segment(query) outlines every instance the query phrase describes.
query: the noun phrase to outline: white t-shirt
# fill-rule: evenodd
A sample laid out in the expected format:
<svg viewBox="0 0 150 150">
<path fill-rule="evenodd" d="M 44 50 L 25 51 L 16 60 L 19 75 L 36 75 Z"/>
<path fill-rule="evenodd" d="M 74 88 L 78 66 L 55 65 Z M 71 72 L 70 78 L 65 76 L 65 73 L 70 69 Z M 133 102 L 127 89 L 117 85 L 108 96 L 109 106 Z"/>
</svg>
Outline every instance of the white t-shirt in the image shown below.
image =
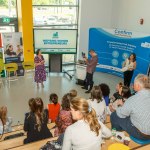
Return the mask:
<svg viewBox="0 0 150 150">
<path fill-rule="evenodd" d="M 62 150 L 99 150 L 101 149 L 102 137 L 103 137 L 107 138 L 111 136 L 111 131 L 101 122 L 99 122 L 101 126 L 98 137 L 95 132 L 91 131 L 90 128 L 89 124 L 83 120 L 78 120 L 78 121 L 71 125 L 67 127 L 64 137 Z"/>
<path fill-rule="evenodd" d="M 106 118 L 106 111 L 107 113 L 106 108 L 106 104 L 104 99 L 102 97 L 102 101 L 99 102 L 99 104 L 95 98 L 93 102 L 90 98 L 88 101 L 91 107 L 96 111 L 96 116 L 97 114 L 98 120 L 101 120 L 99 121 L 104 122 Z"/>
</svg>

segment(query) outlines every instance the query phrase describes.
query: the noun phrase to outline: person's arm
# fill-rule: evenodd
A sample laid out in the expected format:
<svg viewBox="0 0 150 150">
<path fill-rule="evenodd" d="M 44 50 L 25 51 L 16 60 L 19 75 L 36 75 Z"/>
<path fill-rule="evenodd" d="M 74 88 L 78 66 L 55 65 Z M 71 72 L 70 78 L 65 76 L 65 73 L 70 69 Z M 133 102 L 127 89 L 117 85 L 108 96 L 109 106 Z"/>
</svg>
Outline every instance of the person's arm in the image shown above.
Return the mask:
<svg viewBox="0 0 150 150">
<path fill-rule="evenodd" d="M 136 61 L 135 61 L 133 66 L 133 70 L 137 69 L 136 68 Z"/>
<path fill-rule="evenodd" d="M 34 59 L 35 66 L 37 66 L 41 65 L 41 61 L 40 63 L 36 57 Z"/>
<path fill-rule="evenodd" d="M 30 116 L 29 115 L 31 114 L 27 113 L 25 115 L 24 127 L 24 131 L 27 131 L 25 132 L 29 131 L 29 118 Z"/>
<path fill-rule="evenodd" d="M 93 66 L 93 64 L 97 64 L 98 60 L 97 61 L 97 57 L 95 57 L 91 60 L 87 60 L 89 59 L 85 58 L 85 61 L 88 66 Z"/>
<path fill-rule="evenodd" d="M 132 111 L 132 97 L 130 98 L 126 101 L 125 102 L 123 105 L 124 106 L 121 106 L 116 109 L 116 114 L 117 112 L 118 117 L 123 118 L 129 117 Z M 118 105 L 120 102 L 119 100 L 119 102 Z"/>
<path fill-rule="evenodd" d="M 71 140 L 72 142 L 72 136 L 71 129 L 68 127 L 65 132 L 63 143 L 62 150 L 71 150 L 71 148 L 72 146 L 71 147 L 72 144 Z"/>
<path fill-rule="evenodd" d="M 101 126 L 102 136 L 104 138 L 108 138 L 112 136 L 111 130 L 104 125 L 100 120 L 99 122 Z"/>
</svg>

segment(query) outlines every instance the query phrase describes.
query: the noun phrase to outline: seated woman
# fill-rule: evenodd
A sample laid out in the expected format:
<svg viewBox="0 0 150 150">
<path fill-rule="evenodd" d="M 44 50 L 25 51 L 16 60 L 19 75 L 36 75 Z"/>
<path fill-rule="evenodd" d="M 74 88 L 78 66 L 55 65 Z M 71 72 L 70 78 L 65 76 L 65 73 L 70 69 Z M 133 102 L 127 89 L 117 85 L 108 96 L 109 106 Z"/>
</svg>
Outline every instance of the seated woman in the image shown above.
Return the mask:
<svg viewBox="0 0 150 150">
<path fill-rule="evenodd" d="M 91 99 L 88 100 L 89 103 L 92 108 L 96 111 L 96 116 L 97 114 L 98 120 L 100 120 L 102 122 L 104 122 L 106 118 L 106 104 L 104 98 L 103 99 L 101 88 L 98 86 L 94 86 L 91 91 Z"/>
<path fill-rule="evenodd" d="M 26 114 L 24 124 L 24 131 L 28 132 L 27 133 L 27 137 L 24 141 L 24 144 L 40 140 L 47 138 L 52 137 L 52 135 L 47 126 L 48 120 L 48 111 L 43 109 L 44 108 L 42 99 L 40 98 L 35 98 L 35 100 L 33 101 L 31 109 L 32 109 L 31 112 Z"/>
<path fill-rule="evenodd" d="M 122 86 L 119 90 L 119 94 L 117 98 L 119 98 L 114 102 L 109 104 L 109 108 L 111 112 L 114 112 L 115 111 L 118 106 L 119 108 L 119 101 L 122 100 L 123 102 L 123 104 L 126 100 L 127 99 L 131 96 L 131 92 L 129 87 L 125 86 Z"/>
<path fill-rule="evenodd" d="M 123 84 L 124 83 L 120 82 L 116 85 L 116 91 L 110 99 L 111 104 L 112 103 L 116 101 L 121 95 L 119 93 L 120 88 L 122 88 Z"/>
<path fill-rule="evenodd" d="M 50 97 L 49 100 L 50 104 L 48 104 L 49 120 L 51 122 L 55 122 L 57 117 L 60 110 L 60 104 L 58 102 L 58 98 L 57 94 L 53 93 L 49 95 L 51 96 Z"/>
<path fill-rule="evenodd" d="M 110 89 L 108 85 L 104 83 L 102 83 L 98 86 L 100 86 L 104 100 L 105 100 L 106 106 L 108 106 L 110 102 L 109 96 L 110 92 Z"/>
<path fill-rule="evenodd" d="M 73 122 L 72 117 L 70 111 L 70 101 L 72 98 L 71 96 L 70 98 L 70 93 L 66 94 L 65 94 L 62 99 L 62 104 L 61 102 L 62 109 L 61 109 L 57 119 L 56 120 L 56 124 L 58 128 L 55 130 L 58 132 L 57 135 L 54 136 L 58 136 L 60 135 L 59 141 L 58 141 L 61 145 L 63 141 L 63 139 L 64 133 L 67 127 L 71 125 Z"/>
<path fill-rule="evenodd" d="M 73 124 L 67 127 L 66 131 L 65 132 L 62 150 L 100 150 L 101 148 L 102 136 L 107 138 L 111 136 L 111 132 L 103 123 L 99 122 L 96 116 L 96 112 L 95 111 L 89 104 L 85 99 L 76 97 L 78 98 L 74 98 L 70 103 L 71 103 L 71 110 L 72 118 L 77 121 Z"/>
<path fill-rule="evenodd" d="M 11 117 L 7 117 L 7 107 L 6 106 L 2 106 L 0 109 L 0 119 L 1 117 L 0 126 L 0 134 L 3 134 L 3 132 L 6 133 L 7 132 L 11 132 L 12 130 L 11 126 L 12 124 L 12 118 Z"/>
</svg>

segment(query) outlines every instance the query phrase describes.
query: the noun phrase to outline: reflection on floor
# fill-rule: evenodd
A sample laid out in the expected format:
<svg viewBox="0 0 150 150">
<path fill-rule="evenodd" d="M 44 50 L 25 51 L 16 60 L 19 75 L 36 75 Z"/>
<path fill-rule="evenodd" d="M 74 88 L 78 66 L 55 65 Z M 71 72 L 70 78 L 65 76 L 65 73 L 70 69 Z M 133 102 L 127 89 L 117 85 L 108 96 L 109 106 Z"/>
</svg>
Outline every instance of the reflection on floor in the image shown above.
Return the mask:
<svg viewBox="0 0 150 150">
<path fill-rule="evenodd" d="M 16 124 L 19 120 L 22 124 L 24 119 L 24 115 L 28 110 L 28 102 L 29 98 L 36 97 L 40 97 L 43 99 L 45 106 L 49 103 L 49 94 L 53 92 L 57 93 L 59 97 L 59 101 L 61 101 L 62 96 L 70 90 L 72 89 L 76 89 L 78 91 L 78 95 L 87 99 L 90 97 L 90 94 L 86 94 L 83 92 L 85 92 L 80 86 L 76 84 L 76 81 L 74 77 L 71 81 L 68 76 L 61 73 L 49 73 L 46 80 L 44 89 L 40 86 L 38 90 L 34 81 L 32 73 L 28 72 L 25 77 L 18 77 L 18 80 L 10 83 L 10 89 L 8 85 L 4 80 L 4 87 L 0 87 L 0 106 L 5 105 L 8 107 L 8 112 L 9 116 L 13 117 L 13 123 Z M 115 85 L 122 80 L 121 78 L 108 74 L 95 72 L 94 77 L 94 81 L 95 85 L 97 85 L 101 83 L 107 83 L 110 87 L 111 91 L 111 95 L 115 90 Z"/>
</svg>

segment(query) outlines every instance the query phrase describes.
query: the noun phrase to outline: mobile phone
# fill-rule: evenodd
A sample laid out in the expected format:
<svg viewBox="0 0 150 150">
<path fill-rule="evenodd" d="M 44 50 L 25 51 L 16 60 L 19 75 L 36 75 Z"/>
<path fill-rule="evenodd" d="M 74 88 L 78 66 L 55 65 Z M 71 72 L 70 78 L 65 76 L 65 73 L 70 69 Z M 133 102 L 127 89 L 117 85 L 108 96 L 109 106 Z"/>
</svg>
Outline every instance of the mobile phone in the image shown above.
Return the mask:
<svg viewBox="0 0 150 150">
<path fill-rule="evenodd" d="M 85 54 L 86 53 L 82 52 L 82 57 L 85 58 Z"/>
</svg>

